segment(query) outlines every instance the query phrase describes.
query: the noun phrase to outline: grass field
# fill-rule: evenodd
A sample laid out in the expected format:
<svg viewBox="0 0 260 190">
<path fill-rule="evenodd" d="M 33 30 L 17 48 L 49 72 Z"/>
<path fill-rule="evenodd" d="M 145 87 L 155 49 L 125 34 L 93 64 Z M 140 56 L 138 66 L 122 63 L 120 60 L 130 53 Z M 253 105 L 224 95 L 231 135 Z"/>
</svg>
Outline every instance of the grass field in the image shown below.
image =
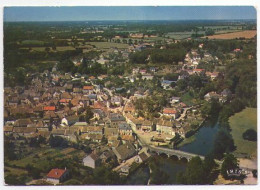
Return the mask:
<svg viewBox="0 0 260 190">
<path fill-rule="evenodd" d="M 235 32 L 223 34 L 218 34 L 210 36 L 207 36 L 209 40 L 210 39 L 228 39 L 243 38 L 249 39 L 254 37 L 256 34 L 256 30 L 247 30 L 245 31 Z"/>
<path fill-rule="evenodd" d="M 57 49 L 54 51 L 64 51 L 71 50 L 75 50 L 75 48 L 71 46 L 60 46 L 55 48 Z M 32 47 L 31 49 L 34 51 L 43 52 L 44 52 L 46 47 Z M 52 48 L 50 48 L 50 52 L 53 52 Z M 19 48 L 22 49 L 30 49 L 28 48 Z"/>
<path fill-rule="evenodd" d="M 194 101 L 195 99 L 188 93 L 184 94 L 181 98 L 182 102 L 183 102 L 187 105 L 190 106 L 194 105 Z"/>
<path fill-rule="evenodd" d="M 253 129 L 257 131 L 257 109 L 255 108 L 247 108 L 242 111 L 229 118 L 230 125 L 232 130 L 231 133 L 233 137 L 235 145 L 237 148 L 234 152 L 235 155 L 239 157 L 243 157 L 243 155 L 252 156 L 254 157 L 256 155 L 257 147 L 257 142 L 249 141 L 243 139 L 242 134 L 248 129 Z"/>
<path fill-rule="evenodd" d="M 87 42 L 87 44 L 95 45 L 98 49 L 108 49 L 114 47 L 118 48 L 119 49 L 125 49 L 129 47 L 129 46 L 130 45 L 121 43 L 105 42 Z"/>
<path fill-rule="evenodd" d="M 10 174 L 17 175 L 27 174 L 28 172 L 26 170 L 18 168 L 14 168 L 6 166 L 4 168 L 5 170 L 4 175 L 6 176 Z"/>
<path fill-rule="evenodd" d="M 13 165 L 15 165 L 23 168 L 26 167 L 27 164 L 30 164 L 39 169 L 43 170 L 47 167 L 49 163 L 48 158 L 53 158 L 57 159 L 70 158 L 75 155 L 76 155 L 81 159 L 85 154 L 83 151 L 77 150 L 73 148 L 60 149 L 56 149 L 47 147 L 43 148 L 40 148 L 34 151 L 33 153 L 26 157 L 19 160 L 9 161 L 8 164 Z"/>
</svg>

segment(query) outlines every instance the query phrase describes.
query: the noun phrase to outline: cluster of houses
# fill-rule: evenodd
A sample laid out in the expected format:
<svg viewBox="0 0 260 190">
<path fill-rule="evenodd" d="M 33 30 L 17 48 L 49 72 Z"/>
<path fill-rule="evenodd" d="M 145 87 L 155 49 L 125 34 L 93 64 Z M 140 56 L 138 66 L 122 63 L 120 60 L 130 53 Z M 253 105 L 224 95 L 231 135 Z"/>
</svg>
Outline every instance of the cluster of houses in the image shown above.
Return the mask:
<svg viewBox="0 0 260 190">
<path fill-rule="evenodd" d="M 101 145 L 105 144 L 104 148 L 95 148 L 92 153 L 85 156 L 83 160 L 83 165 L 94 168 L 102 164 L 108 163 L 112 160 L 116 160 L 120 163 L 132 157 L 136 156 L 136 162 L 141 162 L 147 159 L 148 156 L 143 153 L 138 154 L 140 148 L 134 131 L 138 131 L 147 133 L 155 131 L 159 134 L 163 134 L 168 135 L 170 140 L 177 133 L 184 137 L 192 129 L 184 121 L 183 109 L 188 109 L 186 105 L 181 101 L 180 97 L 173 97 L 168 100 L 168 107 L 164 107 L 160 114 L 160 118 L 152 121 L 136 117 L 135 108 L 133 104 L 133 100 L 145 97 L 149 95 L 149 90 L 138 89 L 127 98 L 115 92 L 122 90 L 124 88 L 108 88 L 107 85 L 110 81 L 106 81 L 104 86 L 96 83 L 96 79 L 105 80 L 109 75 L 89 76 L 77 73 L 73 75 L 69 73 L 63 74 L 57 71 L 56 65 L 51 71 L 45 71 L 41 73 L 28 74 L 31 79 L 31 83 L 26 86 L 4 87 L 4 132 L 6 135 L 23 136 L 27 138 L 36 137 L 40 135 L 48 139 L 50 135 L 63 137 L 73 142 L 80 140 L 88 140 Z M 161 86 L 166 90 L 173 89 L 172 84 L 193 74 L 199 74 L 203 73 L 212 80 L 219 76 L 219 72 L 207 72 L 203 69 L 196 68 L 202 59 L 197 51 L 192 50 L 185 58 L 182 68 L 176 81 L 165 80 L 162 77 Z M 144 68 L 134 67 L 131 75 L 124 78 L 133 83 L 137 80 L 152 80 L 159 69 L 155 67 Z M 216 99 L 222 102 L 228 101 L 232 95 L 230 91 L 226 88 L 220 95 L 215 92 L 210 92 L 204 97 L 207 102 Z M 47 176 L 48 180 L 56 184 L 65 179 L 68 174 L 67 170 L 53 169 Z M 147 47 L 152 44 L 144 44 L 130 47 L 130 51 L 135 51 Z M 108 62 L 106 55 L 102 54 L 96 61 L 101 64 L 105 64 Z M 218 59 L 205 52 L 203 61 L 215 60 Z M 89 114 L 89 109 L 94 115 L 87 124 L 85 115 Z M 129 166 L 124 166 L 121 171 L 124 174 L 128 174 Z M 74 64 L 82 64 L 82 58 L 78 58 L 74 60 Z M 131 38 L 138 38 L 139 34 L 132 34 Z M 129 52 L 122 52 L 127 59 Z M 115 48 L 112 53 L 117 53 Z"/>
</svg>

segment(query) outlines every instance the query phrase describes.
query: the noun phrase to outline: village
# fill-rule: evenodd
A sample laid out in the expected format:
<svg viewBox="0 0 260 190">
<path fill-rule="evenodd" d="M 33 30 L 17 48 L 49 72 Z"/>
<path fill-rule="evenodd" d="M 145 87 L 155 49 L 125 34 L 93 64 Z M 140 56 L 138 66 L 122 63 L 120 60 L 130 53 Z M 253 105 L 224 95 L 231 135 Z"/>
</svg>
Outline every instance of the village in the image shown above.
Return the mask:
<svg viewBox="0 0 260 190">
<path fill-rule="evenodd" d="M 51 71 L 46 70 L 42 73 L 30 73 L 31 81 L 29 86 L 4 87 L 4 94 L 4 135 L 12 136 L 15 141 L 21 137 L 28 139 L 41 136 L 47 139 L 51 137 L 62 137 L 73 143 L 88 141 L 91 150 L 82 159 L 82 165 L 94 168 L 101 164 L 113 160 L 119 162 L 113 169 L 123 175 L 128 175 L 130 169 L 133 162 L 140 163 L 148 159 L 150 155 L 140 144 L 140 140 L 148 145 L 174 148 L 182 141 L 194 133 L 206 119 L 201 116 L 201 102 L 191 105 L 187 105 L 183 102 L 181 97 L 173 96 L 165 99 L 166 103 L 158 113 L 157 118 L 149 119 L 144 115 L 138 114 L 138 102 L 153 95 L 153 92 L 142 87 L 127 89 L 126 84 L 116 88 L 111 81 L 111 76 L 103 74 L 97 76 L 65 73 L 59 72 L 56 62 Z M 184 79 L 192 75 L 196 75 L 211 81 L 222 75 L 220 72 L 210 72 L 196 67 L 201 63 L 219 62 L 218 58 L 206 52 L 201 60 L 198 51 L 204 47 L 201 43 L 198 48 L 186 53 L 184 62 L 179 62 L 177 67 L 173 69 L 178 77 L 172 80 L 168 80 L 163 77 L 158 79 L 158 73 L 164 73 L 163 68 L 154 66 L 143 68 L 133 67 L 131 73 L 123 76 L 118 76 L 118 80 L 134 85 L 138 83 L 144 84 L 150 81 L 154 82 L 155 77 L 159 80 L 161 88 L 165 91 L 174 89 L 178 80 Z M 108 53 L 122 56 L 123 60 L 127 62 L 129 53 L 142 50 L 155 44 L 141 43 L 123 50 L 112 48 L 100 55 L 98 59 L 91 61 L 109 65 Z M 232 97 L 232 93 L 228 89 L 218 94 L 212 91 L 204 95 L 204 101 L 215 99 L 221 102 L 229 101 Z M 66 170 L 53 168 L 47 175 L 47 181 L 57 184 L 66 178 Z M 79 66 L 83 61 L 83 57 L 72 59 L 75 65 Z M 137 34 L 131 34 L 132 38 L 138 36 Z"/>
</svg>

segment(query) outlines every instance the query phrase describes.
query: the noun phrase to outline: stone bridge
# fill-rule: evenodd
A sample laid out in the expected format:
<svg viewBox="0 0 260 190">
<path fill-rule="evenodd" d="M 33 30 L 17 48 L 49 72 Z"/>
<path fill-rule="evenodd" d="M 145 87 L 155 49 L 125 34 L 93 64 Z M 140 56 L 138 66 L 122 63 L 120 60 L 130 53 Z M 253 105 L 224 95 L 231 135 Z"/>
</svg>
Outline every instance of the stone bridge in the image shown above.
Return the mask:
<svg viewBox="0 0 260 190">
<path fill-rule="evenodd" d="M 160 155 L 161 154 L 166 154 L 168 157 L 173 156 L 179 157 L 177 158 L 179 159 L 186 158 L 189 162 L 192 157 L 199 156 L 203 161 L 205 158 L 206 157 L 199 155 L 195 154 L 182 151 L 173 149 L 163 148 L 161 147 L 147 146 L 147 150 L 148 149 L 150 153 L 156 153 Z"/>
<path fill-rule="evenodd" d="M 137 139 L 140 144 L 143 148 L 146 148 L 148 152 L 153 153 L 157 153 L 158 155 L 162 154 L 166 154 L 169 157 L 174 156 L 178 157 L 179 160 L 183 158 L 184 158 L 188 161 L 190 161 L 192 157 L 194 157 L 199 156 L 203 161 L 205 158 L 205 157 L 201 155 L 191 153 L 179 150 L 166 148 L 161 147 L 157 147 L 150 145 L 148 145 L 142 138 L 141 139 L 137 133 Z M 223 161 L 215 159 L 215 162 L 218 164 L 222 164 Z"/>
</svg>

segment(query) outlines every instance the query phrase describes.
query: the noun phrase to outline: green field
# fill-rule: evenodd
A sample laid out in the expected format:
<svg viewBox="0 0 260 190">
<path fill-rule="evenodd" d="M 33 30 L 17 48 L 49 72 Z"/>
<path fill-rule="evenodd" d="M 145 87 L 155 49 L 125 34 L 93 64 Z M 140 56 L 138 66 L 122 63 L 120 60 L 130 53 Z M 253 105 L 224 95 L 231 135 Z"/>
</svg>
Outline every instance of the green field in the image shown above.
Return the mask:
<svg viewBox="0 0 260 190">
<path fill-rule="evenodd" d="M 196 32 L 171 32 L 169 33 L 164 36 L 171 38 L 176 39 L 174 40 L 178 40 L 185 39 L 191 37 L 192 34 Z M 198 34 L 203 34 L 206 32 L 200 31 L 199 30 Z"/>
<path fill-rule="evenodd" d="M 231 133 L 233 137 L 236 148 L 237 147 L 234 153 L 237 157 L 243 157 L 243 155 L 250 156 L 256 156 L 257 146 L 257 142 L 249 141 L 243 139 L 242 134 L 248 129 L 253 129 L 257 131 L 257 109 L 255 108 L 247 108 L 242 111 L 229 118 L 230 125 L 232 130 Z"/>
<path fill-rule="evenodd" d="M 35 40 L 25 40 L 20 43 L 23 45 L 44 45 L 44 42 L 43 41 Z"/>
<path fill-rule="evenodd" d="M 87 42 L 87 44 L 95 45 L 98 49 L 108 49 L 114 47 L 120 49 L 125 49 L 129 47 L 129 46 L 130 45 L 121 43 L 105 42 Z"/>
</svg>

